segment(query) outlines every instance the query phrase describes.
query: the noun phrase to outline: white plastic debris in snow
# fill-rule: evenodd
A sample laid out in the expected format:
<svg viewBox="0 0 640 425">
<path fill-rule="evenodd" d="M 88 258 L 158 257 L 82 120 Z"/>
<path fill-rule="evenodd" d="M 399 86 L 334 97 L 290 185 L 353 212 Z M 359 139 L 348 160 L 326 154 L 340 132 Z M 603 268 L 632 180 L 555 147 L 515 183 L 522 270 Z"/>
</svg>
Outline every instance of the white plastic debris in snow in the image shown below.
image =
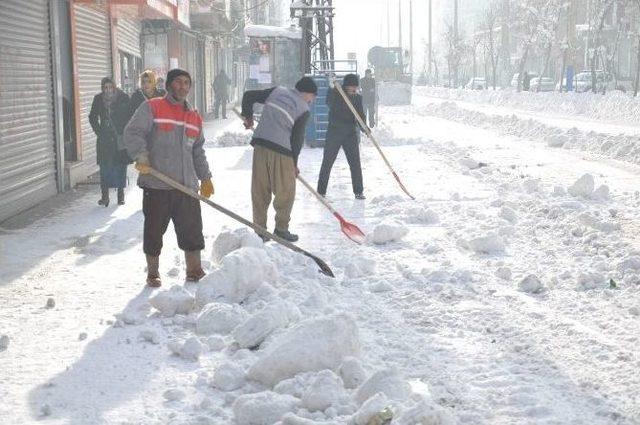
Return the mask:
<svg viewBox="0 0 640 425">
<path fill-rule="evenodd" d="M 307 389 L 302 397 L 302 403 L 305 408 L 312 412 L 317 411 L 323 411 L 333 405 L 338 403 L 345 395 L 344 386 L 341 378 L 336 375 L 332 370 L 324 370 L 319 372 L 315 379 Z"/>
<path fill-rule="evenodd" d="M 200 281 L 196 294 L 196 303 L 200 306 L 222 299 L 228 302 L 238 303 L 244 300 L 264 283 L 275 283 L 277 279 L 277 271 L 273 262 L 263 249 L 248 247 L 234 251 L 223 258 L 219 269 L 210 274 Z"/>
<path fill-rule="evenodd" d="M 380 392 L 385 394 L 389 398 L 394 400 L 403 401 L 409 398 L 412 392 L 410 384 L 406 380 L 402 378 L 397 370 L 393 369 L 386 369 L 375 373 L 358 388 L 355 395 L 355 399 L 358 404 L 362 404 L 370 398 Z"/>
<path fill-rule="evenodd" d="M 345 314 L 337 314 L 326 317 L 308 319 L 275 338 L 265 350 L 260 359 L 249 369 L 248 377 L 267 385 L 272 386 L 284 379 L 289 378 L 301 372 L 329 369 L 336 370 L 347 356 L 355 356 L 359 353 L 360 345 L 357 326 L 353 318 Z"/>
<path fill-rule="evenodd" d="M 246 318 L 246 313 L 244 309 L 237 305 L 233 305 L 224 303 L 218 303 L 214 302 L 206 305 L 198 315 L 196 321 L 196 330 L 199 335 L 209 335 L 215 333 L 224 334 L 228 334 Z"/>
<path fill-rule="evenodd" d="M 299 321 L 301 317 L 301 313 L 296 305 L 288 301 L 278 300 L 259 311 L 252 316 L 233 330 L 233 336 L 241 348 L 252 348 L 261 344 L 267 336 L 277 329 L 288 326 L 291 323 Z"/>
<path fill-rule="evenodd" d="M 543 291 L 544 287 L 539 278 L 535 274 L 531 274 L 527 276 L 522 280 L 521 280 L 518 286 L 521 291 L 528 293 L 539 293 Z"/>
<path fill-rule="evenodd" d="M 217 388 L 223 391 L 233 391 L 243 386 L 246 381 L 245 376 L 245 372 L 242 367 L 234 363 L 225 363 L 216 368 L 212 379 L 210 383 L 212 387 Z"/>
<path fill-rule="evenodd" d="M 159 291 L 156 295 L 149 299 L 149 303 L 155 308 L 160 311 L 163 316 L 167 317 L 171 317 L 177 314 L 188 314 L 194 306 L 194 297 L 185 289 L 179 285 L 175 285 L 166 291 Z"/>
<path fill-rule="evenodd" d="M 595 186 L 594 177 L 590 174 L 585 174 L 577 180 L 573 185 L 568 188 L 568 193 L 575 197 L 581 197 L 586 198 L 592 195 L 594 191 Z"/>
<path fill-rule="evenodd" d="M 233 405 L 233 409 L 236 425 L 272 425 L 281 419 L 283 415 L 296 409 L 300 405 L 300 400 L 289 395 L 284 395 L 269 391 L 259 392 L 261 393 L 243 395 L 237 398 Z"/>
<path fill-rule="evenodd" d="M 409 230 L 401 223 L 395 220 L 390 219 L 384 221 L 376 226 L 374 228 L 372 233 L 369 237 L 374 244 L 384 244 L 400 240 L 409 233 Z"/>
</svg>

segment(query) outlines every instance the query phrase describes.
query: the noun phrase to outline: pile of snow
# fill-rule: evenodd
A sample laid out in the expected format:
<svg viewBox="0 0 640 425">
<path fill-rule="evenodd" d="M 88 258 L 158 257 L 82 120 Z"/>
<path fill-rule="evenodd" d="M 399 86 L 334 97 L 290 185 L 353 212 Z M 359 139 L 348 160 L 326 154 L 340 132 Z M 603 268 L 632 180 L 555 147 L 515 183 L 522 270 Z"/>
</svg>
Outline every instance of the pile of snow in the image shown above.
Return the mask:
<svg viewBox="0 0 640 425">
<path fill-rule="evenodd" d="M 439 217 L 437 213 L 432 210 L 425 207 L 411 207 L 405 210 L 405 220 L 409 223 L 424 224 L 426 225 L 431 224 L 435 224 L 439 222 Z"/>
<path fill-rule="evenodd" d="M 182 357 L 186 360 L 193 361 L 197 361 L 202 353 L 204 352 L 204 345 L 200 341 L 198 337 L 192 336 L 183 342 L 179 341 L 172 341 L 168 343 L 168 347 L 171 352 L 175 355 Z"/>
<path fill-rule="evenodd" d="M 543 284 L 537 276 L 533 274 L 530 274 L 520 281 L 518 286 L 521 291 L 528 293 L 532 293 L 536 294 L 542 292 L 544 288 Z"/>
<path fill-rule="evenodd" d="M 264 249 L 248 247 L 235 250 L 223 258 L 219 269 L 208 275 L 199 283 L 196 295 L 196 302 L 199 307 L 212 302 L 222 300 L 233 303 L 241 302 L 254 292 L 264 283 L 274 283 L 277 279 L 277 271 L 275 265 Z"/>
<path fill-rule="evenodd" d="M 336 370 L 346 357 L 358 355 L 360 348 L 357 326 L 353 318 L 345 314 L 337 314 L 331 316 L 307 319 L 276 338 L 271 342 L 259 359 L 249 370 L 248 376 L 266 385 L 273 386 L 284 379 L 292 377 L 301 372 L 329 369 Z"/>
<path fill-rule="evenodd" d="M 281 300 L 277 301 L 263 308 L 234 329 L 233 336 L 241 348 L 253 348 L 259 346 L 270 334 L 279 329 L 287 326 L 291 323 L 295 323 L 301 319 L 301 312 L 297 306 L 289 301 Z"/>
<path fill-rule="evenodd" d="M 247 146 L 248 146 L 251 140 L 252 136 L 252 132 L 248 131 L 240 132 L 234 132 L 226 131 L 219 136 L 214 139 L 213 144 L 214 146 L 219 147 Z"/>
<path fill-rule="evenodd" d="M 409 233 L 409 230 L 401 223 L 392 219 L 388 219 L 375 226 L 372 233 L 368 237 L 369 240 L 375 244 L 384 244 L 397 241 L 401 239 Z"/>
<path fill-rule="evenodd" d="M 227 230 L 220 232 L 213 244 L 213 258 L 214 262 L 219 263 L 223 257 L 235 250 L 245 247 L 251 247 L 260 248 L 263 244 L 262 239 L 254 232 L 246 228 L 242 228 L 231 231 Z"/>
<path fill-rule="evenodd" d="M 236 390 L 242 387 L 246 382 L 246 375 L 243 368 L 237 364 L 233 363 L 224 363 L 216 368 L 212 379 L 210 383 L 211 386 L 226 392 Z"/>
<path fill-rule="evenodd" d="M 168 290 L 159 292 L 149 299 L 149 303 L 161 313 L 165 317 L 171 317 L 177 314 L 185 315 L 189 313 L 194 306 L 194 296 L 182 286 L 178 285 L 174 285 Z"/>
<path fill-rule="evenodd" d="M 592 175 L 588 174 L 585 174 L 581 177 L 571 186 L 567 190 L 569 194 L 575 197 L 581 197 L 586 198 L 590 197 L 593 193 L 595 189 L 595 181 Z"/>
<path fill-rule="evenodd" d="M 408 145 L 425 144 L 424 139 L 420 138 L 410 138 L 400 137 L 395 134 L 392 127 L 383 121 L 380 121 L 372 130 L 373 135 L 378 144 L 384 146 L 403 146 Z M 364 140 L 367 136 L 362 136 Z"/>
<path fill-rule="evenodd" d="M 355 400 L 360 404 L 364 403 L 372 397 L 379 393 L 383 393 L 387 398 L 399 401 L 403 401 L 409 398 L 412 392 L 410 384 L 402 378 L 397 370 L 391 369 L 377 371 L 357 389 L 355 396 Z"/>
<path fill-rule="evenodd" d="M 346 260 L 344 265 L 345 275 L 348 278 L 359 278 L 372 275 L 375 271 L 376 267 L 376 262 L 373 258 L 369 258 L 362 256 L 356 255 Z"/>
<path fill-rule="evenodd" d="M 302 403 L 305 408 L 312 412 L 317 411 L 323 411 L 339 402 L 345 395 L 344 386 L 341 378 L 336 375 L 332 370 L 323 370 L 317 374 L 316 378 L 306 390 L 302 397 Z"/>
<path fill-rule="evenodd" d="M 346 357 L 343 362 L 340 366 L 338 370 L 340 376 L 344 384 L 345 388 L 353 389 L 358 387 L 365 381 L 366 377 L 366 373 L 363 368 L 361 362 L 357 358 L 353 357 Z"/>
<path fill-rule="evenodd" d="M 300 400 L 289 395 L 276 393 L 271 391 L 264 391 L 259 393 L 243 395 L 237 398 L 233 405 L 233 410 L 235 417 L 236 425 L 272 425 L 277 422 L 287 413 L 297 409 L 300 403 Z"/>
<path fill-rule="evenodd" d="M 492 233 L 485 236 L 475 238 L 467 241 L 466 243 L 469 249 L 479 254 L 500 254 L 505 252 L 505 244 L 503 240 L 497 235 Z"/>
<path fill-rule="evenodd" d="M 234 330 L 246 317 L 246 311 L 237 305 L 213 302 L 206 305 L 201 311 L 197 317 L 196 322 L 196 330 L 199 335 L 209 335 L 214 333 L 223 334 L 227 334 Z"/>
</svg>

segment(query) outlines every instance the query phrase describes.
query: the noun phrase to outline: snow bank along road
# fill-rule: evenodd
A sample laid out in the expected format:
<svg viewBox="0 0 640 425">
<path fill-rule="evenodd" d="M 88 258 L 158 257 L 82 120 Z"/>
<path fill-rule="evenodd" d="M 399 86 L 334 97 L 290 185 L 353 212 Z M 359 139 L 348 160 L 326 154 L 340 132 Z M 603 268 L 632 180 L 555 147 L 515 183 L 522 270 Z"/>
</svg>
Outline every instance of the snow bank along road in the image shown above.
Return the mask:
<svg viewBox="0 0 640 425">
<path fill-rule="evenodd" d="M 169 230 L 161 261 L 165 284 L 160 292 L 143 288 L 140 191 L 130 187 L 126 205 L 119 209 L 95 207 L 96 194 L 79 194 L 72 202 L 27 226 L 3 231 L 0 269 L 0 353 L 0 423 L 102 424 L 368 424 L 373 417 L 392 417 L 393 424 L 640 424 L 640 295 L 640 257 L 637 220 L 639 170 L 632 155 L 614 155 L 580 135 L 550 144 L 552 132 L 567 130 L 533 120 L 482 112 L 464 105 L 418 96 L 413 107 L 386 108 L 377 135 L 417 202 L 403 196 L 369 143 L 362 142 L 367 202 L 353 201 L 346 162 L 341 155 L 331 175 L 329 198 L 341 212 L 368 232 L 369 243 L 359 247 L 342 236 L 337 222 L 303 188 L 299 188 L 291 229 L 301 235 L 301 245 L 329 261 L 338 278 L 320 276 L 313 263 L 271 244 L 262 245 L 255 236 L 215 212 L 204 209 L 209 276 L 197 285 L 184 285 L 182 257 Z M 208 154 L 214 170 L 216 201 L 249 217 L 250 148 L 235 145 L 247 135 L 227 134 L 217 148 L 212 141 Z M 313 182 L 319 170 L 322 151 L 306 149 L 299 164 L 304 176 Z M 629 134 L 627 143 L 633 153 L 634 139 Z"/>
</svg>

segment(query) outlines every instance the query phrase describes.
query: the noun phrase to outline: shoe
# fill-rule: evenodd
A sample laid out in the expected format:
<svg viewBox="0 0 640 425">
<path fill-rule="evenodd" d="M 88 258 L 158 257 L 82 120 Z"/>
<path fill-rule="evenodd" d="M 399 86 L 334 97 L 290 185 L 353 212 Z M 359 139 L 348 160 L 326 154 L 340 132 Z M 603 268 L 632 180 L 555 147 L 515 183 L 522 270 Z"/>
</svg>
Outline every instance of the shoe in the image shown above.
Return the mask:
<svg viewBox="0 0 640 425">
<path fill-rule="evenodd" d="M 110 201 L 107 197 L 107 199 L 102 198 L 98 200 L 98 205 L 101 205 L 105 207 L 108 207 Z"/>
<path fill-rule="evenodd" d="M 365 200 L 367 198 L 361 193 L 357 193 L 359 194 L 355 194 L 355 199 L 361 200 Z"/>
<path fill-rule="evenodd" d="M 147 269 L 147 278 L 146 282 L 149 287 L 156 288 L 161 286 L 161 281 L 159 273 L 159 257 L 156 256 L 146 255 Z"/>
<path fill-rule="evenodd" d="M 298 235 L 293 234 L 287 230 L 280 230 L 276 229 L 273 233 L 277 236 L 287 241 L 291 242 L 295 242 L 299 239 Z"/>
<path fill-rule="evenodd" d="M 267 242 L 271 239 L 268 236 L 260 234 L 256 232 L 256 234 L 260 237 L 264 244 L 265 243 Z"/>
<path fill-rule="evenodd" d="M 201 251 L 200 250 L 196 251 L 185 251 L 186 275 L 186 280 L 189 282 L 197 282 L 203 278 L 206 274 L 201 266 Z"/>
</svg>

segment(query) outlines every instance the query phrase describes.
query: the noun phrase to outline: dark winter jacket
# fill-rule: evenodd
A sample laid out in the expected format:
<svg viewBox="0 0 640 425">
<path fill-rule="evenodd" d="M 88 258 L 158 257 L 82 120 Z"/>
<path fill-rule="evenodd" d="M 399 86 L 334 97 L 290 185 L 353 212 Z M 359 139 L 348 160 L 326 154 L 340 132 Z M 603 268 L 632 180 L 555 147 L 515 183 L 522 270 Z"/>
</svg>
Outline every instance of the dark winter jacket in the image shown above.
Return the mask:
<svg viewBox="0 0 640 425">
<path fill-rule="evenodd" d="M 229 96 L 229 86 L 231 82 L 228 76 L 224 73 L 219 73 L 214 79 L 213 85 L 214 93 L 214 97 L 217 99 L 222 99 L 226 100 Z"/>
<path fill-rule="evenodd" d="M 350 134 L 357 135 L 356 131 L 359 125 L 355 117 L 350 109 L 337 89 L 333 88 L 328 91 L 326 101 L 329 108 L 329 121 L 327 138 L 331 135 L 345 135 Z M 353 95 L 347 95 L 353 105 L 364 122 L 366 114 L 364 113 L 362 96 L 358 94 Z"/>
<path fill-rule="evenodd" d="M 134 114 L 135 112 L 142 103 L 147 100 L 158 97 L 162 97 L 166 95 L 166 91 L 161 89 L 155 89 L 153 96 L 147 98 L 142 89 L 137 89 L 131 97 L 130 102 L 130 119 Z"/>
<path fill-rule="evenodd" d="M 97 136 L 97 162 L 99 165 L 116 163 L 121 162 L 128 162 L 125 152 L 118 148 L 118 138 L 121 138 L 125 127 L 129 120 L 129 96 L 117 88 L 115 98 L 111 103 L 109 108 L 106 107 L 103 93 L 98 94 L 94 97 L 89 116 L 89 121 L 94 132 Z"/>
<path fill-rule="evenodd" d="M 360 85 L 362 92 L 363 103 L 368 105 L 375 104 L 377 99 L 376 88 L 376 83 L 374 77 L 365 77 L 360 80 Z"/>
</svg>

